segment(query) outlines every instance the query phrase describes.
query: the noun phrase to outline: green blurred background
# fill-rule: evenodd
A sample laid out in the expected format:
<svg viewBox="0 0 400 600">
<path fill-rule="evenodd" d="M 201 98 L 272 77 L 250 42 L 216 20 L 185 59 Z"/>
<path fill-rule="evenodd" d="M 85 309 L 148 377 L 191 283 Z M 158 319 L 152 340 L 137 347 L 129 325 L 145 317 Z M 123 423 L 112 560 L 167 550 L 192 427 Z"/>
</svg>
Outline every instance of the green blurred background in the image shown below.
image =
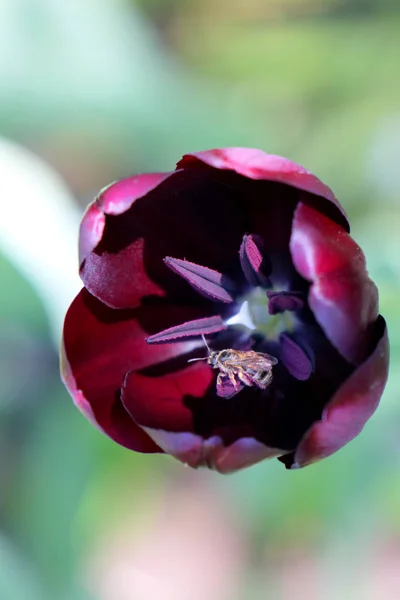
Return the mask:
<svg viewBox="0 0 400 600">
<path fill-rule="evenodd" d="M 0 242 L 0 600 L 321 600 L 377 600 L 400 597 L 400 407 L 398 401 L 400 346 L 399 294 L 400 280 L 400 91 L 399 64 L 400 3 L 395 0 L 0 0 L 0 187 L 2 207 Z M 57 343 L 63 311 L 77 290 L 75 246 L 79 216 L 98 190 L 114 179 L 145 170 L 170 170 L 183 152 L 227 145 L 246 145 L 281 154 L 308 167 L 333 188 L 351 218 L 353 235 L 365 250 L 370 272 L 380 288 L 381 311 L 388 320 L 392 351 L 391 377 L 380 408 L 359 438 L 328 460 L 298 472 L 287 472 L 276 460 L 228 477 L 186 469 L 169 457 L 136 455 L 116 446 L 81 417 L 58 379 Z"/>
</svg>

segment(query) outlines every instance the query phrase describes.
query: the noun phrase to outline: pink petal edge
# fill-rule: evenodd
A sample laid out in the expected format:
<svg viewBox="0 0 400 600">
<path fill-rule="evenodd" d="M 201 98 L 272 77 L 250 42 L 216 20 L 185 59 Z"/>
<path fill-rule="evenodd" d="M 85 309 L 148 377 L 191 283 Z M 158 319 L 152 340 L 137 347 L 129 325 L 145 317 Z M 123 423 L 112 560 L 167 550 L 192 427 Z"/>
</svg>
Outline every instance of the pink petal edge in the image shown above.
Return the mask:
<svg viewBox="0 0 400 600">
<path fill-rule="evenodd" d="M 89 254 L 95 248 L 102 238 L 105 226 L 105 215 L 96 203 L 91 203 L 84 214 L 80 227 L 79 236 L 79 264 L 82 264 Z"/>
<path fill-rule="evenodd" d="M 85 259 L 94 249 L 100 241 L 103 234 L 105 223 L 105 215 L 118 215 L 127 211 L 136 200 L 146 195 L 168 178 L 176 172 L 166 172 L 164 173 L 146 173 L 126 178 L 112 183 L 101 190 L 93 202 L 89 206 L 84 215 L 81 225 L 79 243 L 79 259 L 81 264 Z"/>
<path fill-rule="evenodd" d="M 250 437 L 239 439 L 229 446 L 224 446 L 222 439 L 218 436 L 213 436 L 205 440 L 197 434 L 186 432 L 173 432 L 148 428 L 144 428 L 147 433 L 164 452 L 173 456 L 185 464 L 193 468 L 206 467 L 224 474 L 232 473 L 236 471 L 250 466 L 265 459 L 276 457 L 287 453 L 287 451 L 275 448 L 270 448 Z"/>
<path fill-rule="evenodd" d="M 177 168 L 183 168 L 187 166 L 195 166 L 197 162 L 202 162 L 214 168 L 224 170 L 231 170 L 250 179 L 274 181 L 288 185 L 324 198 L 333 203 L 340 212 L 343 218 L 343 225 L 348 224 L 346 213 L 330 188 L 309 171 L 300 165 L 286 158 L 277 155 L 269 154 L 261 150 L 244 147 L 228 147 L 226 148 L 209 150 L 185 154 L 177 164 Z"/>
<path fill-rule="evenodd" d="M 104 434 L 105 432 L 96 419 L 91 406 L 84 396 L 82 391 L 77 388 L 76 381 L 72 373 L 71 367 L 66 355 L 64 340 L 62 339 L 60 349 L 60 371 L 61 379 L 72 398 L 74 403 L 86 419 Z"/>
<path fill-rule="evenodd" d="M 144 453 L 162 453 L 162 449 L 157 445 L 151 437 L 147 435 L 145 431 L 132 421 L 132 424 L 135 430 L 135 436 L 131 439 L 124 439 L 116 429 L 114 432 L 104 430 L 98 422 L 94 414 L 93 409 L 81 390 L 77 389 L 75 378 L 73 377 L 69 362 L 66 356 L 64 344 L 62 342 L 60 352 L 60 370 L 61 378 L 71 397 L 75 405 L 85 418 L 101 432 L 105 435 L 124 447 L 131 450 Z"/>
</svg>

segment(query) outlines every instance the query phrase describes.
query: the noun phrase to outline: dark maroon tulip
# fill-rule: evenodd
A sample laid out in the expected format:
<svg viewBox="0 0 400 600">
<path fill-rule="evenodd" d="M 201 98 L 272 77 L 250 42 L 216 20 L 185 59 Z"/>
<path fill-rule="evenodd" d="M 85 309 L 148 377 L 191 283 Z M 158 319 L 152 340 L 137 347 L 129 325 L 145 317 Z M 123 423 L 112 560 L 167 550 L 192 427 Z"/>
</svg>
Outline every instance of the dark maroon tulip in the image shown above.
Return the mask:
<svg viewBox="0 0 400 600">
<path fill-rule="evenodd" d="M 80 236 L 81 276 L 85 287 L 72 303 L 65 320 L 62 357 L 62 377 L 77 406 L 93 423 L 118 443 L 138 452 L 166 452 L 193 467 L 204 465 L 228 473 L 269 457 L 278 457 L 289 468 L 302 467 L 332 454 L 356 436 L 377 407 L 387 379 L 389 353 L 385 321 L 378 313 L 378 291 L 368 276 L 363 253 L 351 237 L 345 213 L 329 188 L 304 168 L 286 159 L 245 148 L 228 148 L 185 155 L 172 173 L 138 175 L 115 183 L 102 190 L 83 218 Z M 222 349 L 236 352 L 218 354 Z"/>
</svg>

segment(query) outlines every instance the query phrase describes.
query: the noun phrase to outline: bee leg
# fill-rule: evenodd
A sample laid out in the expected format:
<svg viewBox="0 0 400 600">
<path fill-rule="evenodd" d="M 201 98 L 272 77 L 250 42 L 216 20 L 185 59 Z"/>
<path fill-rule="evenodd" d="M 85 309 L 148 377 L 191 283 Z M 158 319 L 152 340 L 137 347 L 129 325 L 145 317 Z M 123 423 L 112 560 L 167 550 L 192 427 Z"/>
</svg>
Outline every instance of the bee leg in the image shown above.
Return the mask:
<svg viewBox="0 0 400 600">
<path fill-rule="evenodd" d="M 251 381 L 250 385 L 255 385 L 261 389 L 265 389 L 264 380 L 265 376 L 265 372 L 256 372 L 251 378 L 251 380 L 249 376 L 250 381 Z"/>
<path fill-rule="evenodd" d="M 223 385 L 223 381 L 222 380 L 223 374 L 220 372 L 217 377 L 217 382 L 216 380 L 217 386 L 217 388 L 219 388 Z"/>
<path fill-rule="evenodd" d="M 217 394 L 222 397 L 226 398 L 230 398 L 238 393 L 243 387 L 241 383 L 238 378 L 236 378 L 234 373 L 228 371 L 226 372 L 220 372 L 216 379 Z M 227 387 L 227 381 L 228 377 L 231 385 Z"/>
<path fill-rule="evenodd" d="M 241 387 L 240 382 L 236 376 L 234 372 L 230 371 L 228 373 L 230 381 L 231 381 L 232 385 L 236 391 L 236 392 L 240 391 Z"/>
<path fill-rule="evenodd" d="M 260 388 L 264 389 L 268 386 L 272 379 L 272 372 L 270 371 L 268 371 L 262 374 L 263 375 L 262 377 L 257 379 L 257 384 Z"/>
<path fill-rule="evenodd" d="M 238 371 L 237 375 L 238 375 L 239 380 L 245 385 L 247 386 L 251 386 L 255 383 L 254 382 L 255 377 L 251 377 L 243 371 Z"/>
</svg>

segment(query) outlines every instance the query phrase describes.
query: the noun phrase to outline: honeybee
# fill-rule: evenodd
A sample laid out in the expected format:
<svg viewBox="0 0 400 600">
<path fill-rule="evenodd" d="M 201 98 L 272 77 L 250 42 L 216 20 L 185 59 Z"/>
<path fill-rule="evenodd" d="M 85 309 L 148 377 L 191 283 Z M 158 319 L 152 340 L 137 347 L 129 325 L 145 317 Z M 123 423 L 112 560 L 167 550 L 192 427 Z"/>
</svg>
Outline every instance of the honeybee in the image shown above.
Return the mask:
<svg viewBox="0 0 400 600">
<path fill-rule="evenodd" d="M 212 351 L 209 347 L 203 335 L 202 337 L 208 351 L 208 356 L 203 358 L 192 359 L 187 362 L 191 362 L 201 360 L 206 360 L 211 367 L 220 371 L 217 377 L 216 387 L 218 395 L 226 398 L 230 398 L 239 392 L 245 386 L 256 386 L 261 389 L 266 389 L 271 382 L 273 377 L 272 368 L 279 362 L 276 358 L 266 353 L 262 353 L 251 350 L 246 350 L 224 349 L 220 351 Z"/>
</svg>

